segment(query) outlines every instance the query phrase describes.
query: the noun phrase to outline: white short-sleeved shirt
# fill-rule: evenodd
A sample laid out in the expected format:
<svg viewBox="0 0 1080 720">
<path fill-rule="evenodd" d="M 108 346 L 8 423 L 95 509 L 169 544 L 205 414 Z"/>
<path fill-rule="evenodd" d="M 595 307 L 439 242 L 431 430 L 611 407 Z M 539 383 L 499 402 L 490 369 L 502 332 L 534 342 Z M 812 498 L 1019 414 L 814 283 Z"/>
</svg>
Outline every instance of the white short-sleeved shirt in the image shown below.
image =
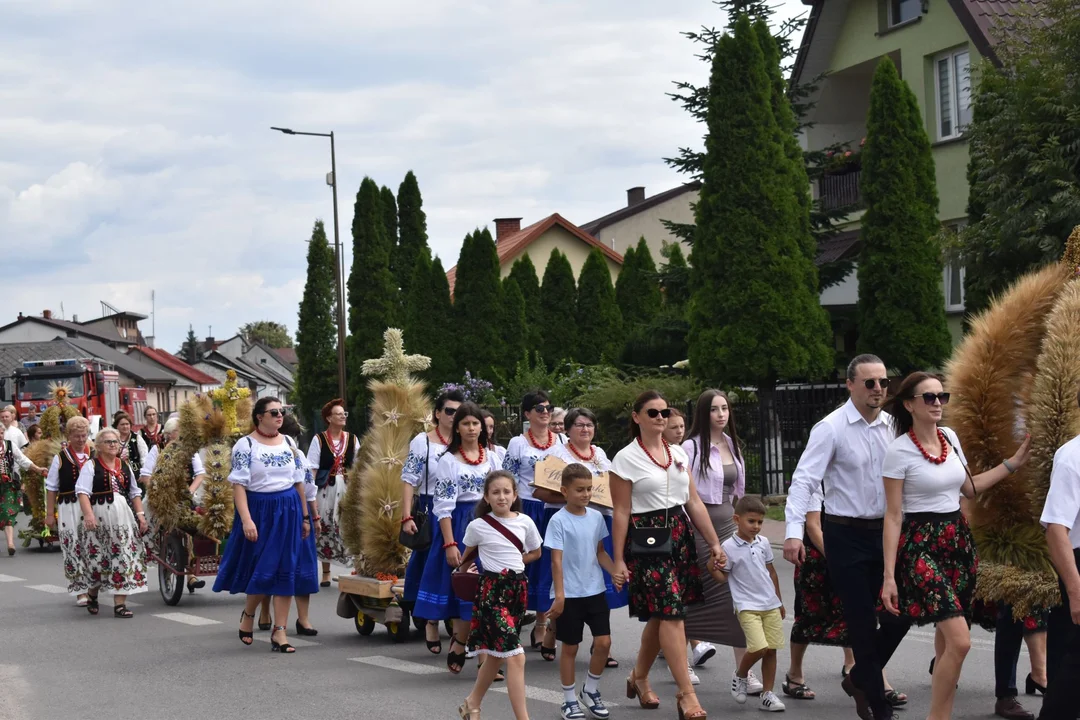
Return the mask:
<svg viewBox="0 0 1080 720">
<path fill-rule="evenodd" d="M 522 573 L 525 567 L 522 554 L 508 539 L 485 521 L 479 518 L 470 522 L 466 530 L 463 542 L 468 547 L 477 547 L 480 563 L 484 571 L 497 573 L 505 570 Z M 518 512 L 514 518 L 500 518 L 490 514 L 495 521 L 501 523 L 521 541 L 526 553 L 538 549 L 541 544 L 541 537 L 535 524 L 529 516 Z"/>
<path fill-rule="evenodd" d="M 410 443 L 408 454 L 402 470 L 402 481 L 407 483 L 420 490 L 420 495 L 430 495 L 434 493 L 435 479 L 435 473 L 439 459 L 447 451 L 447 446 L 436 441 L 432 442 L 426 433 L 420 433 L 414 437 Z"/>
<path fill-rule="evenodd" d="M 584 515 L 578 516 L 564 508 L 552 516 L 545 533 L 544 543 L 549 549 L 562 551 L 563 589 L 565 598 L 577 598 L 592 597 L 606 592 L 602 569 L 597 558 L 597 546 L 609 535 L 602 515 L 596 510 L 587 507 Z M 555 598 L 555 587 L 553 582 L 549 598 Z"/>
<path fill-rule="evenodd" d="M 482 498 L 485 478 L 492 471 L 502 469 L 495 454 L 485 451 L 484 461 L 479 465 L 471 465 L 463 462 L 451 453 L 447 452 L 442 455 L 432 476 L 433 498 L 433 511 L 437 520 L 451 517 L 458 502 L 475 502 Z"/>
<path fill-rule="evenodd" d="M 516 436 L 510 440 L 503 462 L 503 468 L 512 473 L 517 481 L 517 491 L 520 498 L 524 501 L 533 499 L 533 483 L 535 475 L 535 467 L 537 463 L 548 455 L 553 453 L 562 441 L 559 435 L 549 433 L 553 441 L 551 446 L 543 450 L 536 448 L 524 434 Z"/>
<path fill-rule="evenodd" d="M 569 443 L 558 445 L 552 454 L 568 464 L 578 463 L 584 466 L 590 470 L 595 477 L 611 470 L 612 464 L 603 449 L 594 445 L 592 448 L 595 453 L 591 462 L 585 462 L 578 458 L 570 448 Z M 605 515 L 613 515 L 613 509 L 597 505 L 596 510 Z M 555 504 L 545 503 L 545 507 L 563 507 L 566 503 Z"/>
<path fill-rule="evenodd" d="M 12 445 L 21 449 L 29 444 L 26 436 L 18 424 L 15 424 L 5 430 L 3 436 L 3 440 L 10 441 Z"/>
<path fill-rule="evenodd" d="M 59 492 L 59 480 L 60 454 L 58 453 L 52 460 L 46 478 L 46 491 Z M 79 463 L 86 463 L 89 458 L 89 454 L 85 452 L 73 452 L 72 455 L 77 459 Z M 69 448 L 65 447 L 60 452 L 69 452 Z"/>
<path fill-rule="evenodd" d="M 1070 543 L 1074 549 L 1080 548 L 1080 435 L 1060 447 L 1055 453 L 1049 489 L 1040 521 L 1044 528 L 1052 523 L 1069 528 Z"/>
<path fill-rule="evenodd" d="M 939 465 L 929 462 L 907 434 L 897 437 L 890 445 L 885 455 L 882 472 L 884 477 L 903 480 L 903 513 L 951 513 L 959 510 L 961 489 L 967 478 L 965 469 L 966 461 L 956 435 L 950 428 L 941 427 L 948 440 L 946 444 L 948 454 L 945 462 Z"/>
<path fill-rule="evenodd" d="M 639 443 L 635 440 L 618 452 L 612 465 L 612 472 L 633 484 L 631 513 L 637 514 L 661 510 L 683 505 L 689 500 L 690 491 L 689 460 L 684 450 L 676 445 L 668 445 L 673 461 L 666 471 L 651 460 Z M 666 457 L 657 458 L 661 463 L 666 461 Z"/>
<path fill-rule="evenodd" d="M 306 462 L 301 453 L 294 451 L 289 439 L 277 446 L 265 445 L 253 438 L 243 436 L 234 446 L 232 452 L 232 468 L 228 479 L 231 483 L 243 486 L 250 492 L 268 493 L 279 492 L 300 483 L 305 483 Z"/>
<path fill-rule="evenodd" d="M 81 468 L 76 484 L 75 490 L 77 495 L 92 495 L 95 470 L 98 460 L 87 462 Z M 128 466 L 129 470 L 128 485 L 128 498 L 134 499 L 142 496 L 142 491 L 135 479 L 134 475 L 130 470 L 130 466 Z"/>
<path fill-rule="evenodd" d="M 728 576 L 728 582 L 736 612 L 746 610 L 765 611 L 779 608 L 782 604 L 776 593 L 768 568 L 773 562 L 774 556 L 768 538 L 760 534 L 749 544 L 736 533 L 722 543 L 722 548 L 727 557 L 727 564 L 724 569 Z"/>
<path fill-rule="evenodd" d="M 148 452 L 145 461 L 140 469 L 139 478 L 145 478 L 152 475 L 160 454 L 160 446 L 154 445 Z M 205 468 L 203 459 L 200 452 L 192 455 L 192 467 L 193 477 L 205 474 Z"/>
<path fill-rule="evenodd" d="M 507 448 L 503 446 L 497 445 L 493 445 L 490 449 L 498 458 L 502 462 L 504 461 L 507 452 Z"/>
</svg>

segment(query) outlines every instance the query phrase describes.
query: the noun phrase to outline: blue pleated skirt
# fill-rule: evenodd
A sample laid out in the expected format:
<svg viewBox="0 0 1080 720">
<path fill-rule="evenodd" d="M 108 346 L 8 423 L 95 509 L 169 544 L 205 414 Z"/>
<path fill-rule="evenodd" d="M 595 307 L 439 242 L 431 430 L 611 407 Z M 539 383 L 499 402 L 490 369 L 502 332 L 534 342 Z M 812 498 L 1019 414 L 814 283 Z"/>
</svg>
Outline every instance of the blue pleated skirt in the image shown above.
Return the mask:
<svg viewBox="0 0 1080 720">
<path fill-rule="evenodd" d="M 433 525 L 433 543 L 426 559 L 413 612 L 415 616 L 431 621 L 439 621 L 449 619 L 471 620 L 472 616 L 473 603 L 459 600 L 453 593 L 451 575 L 453 570 L 446 561 L 445 552 L 442 548 L 441 533 L 437 531 L 437 525 Z M 451 516 L 454 537 L 461 552 L 465 550 L 463 539 L 468 524 L 474 519 L 475 502 L 458 502 Z"/>
<path fill-rule="evenodd" d="M 616 591 L 613 585 L 611 577 L 606 571 L 603 571 L 606 591 L 606 596 L 609 609 L 615 609 L 624 607 L 629 604 L 628 593 L 629 595 L 628 584 L 624 584 L 622 591 Z M 604 519 L 608 531 L 608 535 L 603 541 L 604 547 L 610 557 L 614 560 L 613 542 L 612 533 L 612 516 L 604 514 Z"/>
<path fill-rule="evenodd" d="M 529 608 L 537 612 L 546 613 L 550 608 L 553 601 L 550 596 L 553 583 L 551 560 L 551 550 L 544 544 L 540 559 L 531 565 L 535 568 L 535 581 L 530 580 L 528 598 Z M 542 537 L 545 537 L 550 520 L 561 508 L 545 508 L 541 521 L 536 524 Z"/>
<path fill-rule="evenodd" d="M 442 545 L 438 524 L 432 512 L 433 502 L 432 496 L 419 494 L 419 509 L 426 514 L 432 536 L 432 546 L 422 551 L 413 551 L 407 564 L 405 573 L 403 593 L 403 599 L 407 605 L 415 605 L 427 559 L 432 547 Z"/>
<path fill-rule="evenodd" d="M 525 572 L 529 589 L 527 603 L 527 609 L 531 611 L 537 611 L 537 600 L 536 589 L 541 579 L 540 570 L 544 561 L 541 559 L 526 566 Z M 542 537 L 546 529 L 545 514 L 545 505 L 542 501 L 530 499 L 522 500 L 522 511 L 532 519 L 537 527 Z M 550 581 L 550 560 L 547 561 L 548 568 L 547 573 Z M 550 606 L 550 600 L 547 605 Z"/>
<path fill-rule="evenodd" d="M 302 539 L 303 505 L 295 487 L 275 492 L 263 493 L 247 491 L 248 512 L 258 531 L 258 539 L 252 543 L 244 537 L 239 512 L 234 515 L 233 529 L 226 547 L 213 588 L 215 592 L 227 591 L 231 594 L 290 596 L 314 594 L 319 590 L 318 565 L 314 535 L 310 533 L 306 541 Z"/>
</svg>

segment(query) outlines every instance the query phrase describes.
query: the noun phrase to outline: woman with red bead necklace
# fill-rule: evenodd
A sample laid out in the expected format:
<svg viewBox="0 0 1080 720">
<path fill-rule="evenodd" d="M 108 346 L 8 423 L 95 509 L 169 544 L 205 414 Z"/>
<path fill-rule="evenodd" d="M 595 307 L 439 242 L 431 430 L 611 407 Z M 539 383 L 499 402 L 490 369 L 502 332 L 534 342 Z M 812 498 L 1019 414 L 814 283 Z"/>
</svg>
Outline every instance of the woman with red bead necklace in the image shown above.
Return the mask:
<svg viewBox="0 0 1080 720">
<path fill-rule="evenodd" d="M 522 503 L 522 511 L 533 519 L 543 537 L 546 530 L 545 515 L 546 504 L 553 504 L 556 511 L 564 500 L 560 492 L 532 487 L 536 464 L 553 451 L 560 442 L 560 437 L 549 429 L 554 407 L 545 391 L 538 390 L 525 394 L 521 402 L 522 415 L 529 425 L 522 434 L 511 439 L 502 466 L 516 477 L 517 491 Z M 543 630 L 546 625 L 545 613 L 538 611 L 541 604 L 538 593 L 543 562 L 536 562 L 526 568 L 529 584 L 527 609 L 536 612 L 536 621 L 530 636 L 530 646 L 534 649 L 539 647 L 543 658 L 547 661 L 554 661 L 556 655 L 554 631 L 548 628 L 539 642 L 536 637 L 537 628 Z"/>
<path fill-rule="evenodd" d="M 656 391 L 645 391 L 635 401 L 630 425 L 632 441 L 616 455 L 609 480 L 614 509 L 612 536 L 616 577 L 629 575 L 629 613 L 645 623 L 635 665 L 627 681 L 627 697 L 636 698 L 643 709 L 658 709 L 659 699 L 649 686 L 648 675 L 660 649 L 679 690 L 676 696 L 680 719 L 702 720 L 708 716 L 698 702 L 689 675 L 684 622 L 688 605 L 704 599 L 694 535 L 688 520 L 706 539 L 714 569 L 727 563 L 708 512 L 692 480 L 688 456 L 681 447 L 668 444 L 663 435 L 670 413 L 666 399 Z M 631 529 L 666 528 L 670 529 L 670 551 L 662 554 L 634 554 L 627 539 Z"/>
<path fill-rule="evenodd" d="M 318 513 L 313 522 L 318 525 L 316 548 L 322 563 L 322 574 L 321 587 L 330 587 L 330 561 L 347 566 L 352 566 L 352 558 L 342 540 L 339 522 L 339 506 L 346 489 L 346 475 L 360 451 L 359 438 L 345 430 L 348 416 L 343 399 L 333 399 L 322 407 L 321 416 L 327 427 L 326 431 L 315 435 L 311 442 L 307 455 L 308 462 L 314 473 L 317 492 Z"/>
<path fill-rule="evenodd" d="M 438 526 L 432 526 L 433 544 L 428 556 L 418 592 L 414 614 L 431 622 L 452 619 L 454 634 L 448 647 L 447 666 L 451 673 L 458 674 L 463 669 L 466 657 L 466 645 L 474 604 L 458 599 L 453 592 L 451 574 L 461 563 L 466 528 L 474 518 L 475 505 L 483 496 L 485 479 L 490 472 L 502 468 L 494 454 L 486 450 L 488 440 L 481 409 L 473 403 L 467 402 L 460 405 L 454 415 L 450 441 L 433 474 L 433 514 Z"/>
<path fill-rule="evenodd" d="M 939 378 L 926 372 L 915 372 L 905 379 L 887 409 L 895 420 L 897 439 L 890 445 L 884 459 L 883 470 L 887 506 L 883 532 L 884 573 L 882 599 L 886 610 L 894 615 L 903 614 L 917 624 L 935 623 L 935 663 L 929 720 L 947 720 L 951 716 L 957 680 L 971 641 L 968 620 L 974 594 L 977 559 L 972 533 L 960 511 L 960 494 L 971 499 L 995 485 L 1028 461 L 1031 437 L 1026 438 L 1012 457 L 995 467 L 972 478 L 955 432 L 939 426 L 944 405 L 950 400 Z"/>
<path fill-rule="evenodd" d="M 145 553 L 141 537 L 148 529 L 141 501 L 142 493 L 130 464 L 119 457 L 121 441 L 118 432 L 112 428 L 103 428 L 95 440 L 96 458 L 82 465 L 75 488 L 82 513 L 85 532 L 83 543 L 89 577 L 89 595 L 87 609 L 91 615 L 98 615 L 98 594 L 101 590 L 114 595 L 114 618 L 130 618 L 134 615 L 125 604 L 127 595 L 146 591 Z"/>
</svg>

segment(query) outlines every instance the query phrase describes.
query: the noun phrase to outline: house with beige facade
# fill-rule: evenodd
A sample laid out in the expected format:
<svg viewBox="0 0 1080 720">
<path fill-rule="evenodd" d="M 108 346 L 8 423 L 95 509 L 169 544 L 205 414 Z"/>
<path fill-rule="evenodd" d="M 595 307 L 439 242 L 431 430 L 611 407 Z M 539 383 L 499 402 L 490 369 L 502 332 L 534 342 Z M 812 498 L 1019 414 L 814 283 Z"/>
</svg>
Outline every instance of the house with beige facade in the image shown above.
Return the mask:
<svg viewBox="0 0 1080 720">
<path fill-rule="evenodd" d="M 697 201 L 700 183 L 693 182 L 647 197 L 645 187 L 638 186 L 627 190 L 627 205 L 602 217 L 581 225 L 581 229 L 617 253 L 624 254 L 629 247 L 636 246 L 640 238 L 644 237 L 654 258 L 658 263 L 663 243 L 679 241 L 665 226 L 664 221 L 680 224 L 695 224 L 693 205 Z M 689 248 L 684 245 L 684 250 L 688 252 Z"/>
<path fill-rule="evenodd" d="M 559 249 L 567 258 L 576 279 L 593 248 L 599 248 L 604 255 L 613 283 L 620 272 L 623 260 L 622 255 L 598 240 L 560 215 L 555 213 L 525 228 L 521 228 L 521 218 L 502 218 L 494 220 L 496 229 L 495 240 L 502 278 L 508 276 L 515 261 L 525 255 L 529 256 L 541 280 L 553 249 Z M 456 265 L 446 273 L 452 296 L 456 277 Z"/>
</svg>

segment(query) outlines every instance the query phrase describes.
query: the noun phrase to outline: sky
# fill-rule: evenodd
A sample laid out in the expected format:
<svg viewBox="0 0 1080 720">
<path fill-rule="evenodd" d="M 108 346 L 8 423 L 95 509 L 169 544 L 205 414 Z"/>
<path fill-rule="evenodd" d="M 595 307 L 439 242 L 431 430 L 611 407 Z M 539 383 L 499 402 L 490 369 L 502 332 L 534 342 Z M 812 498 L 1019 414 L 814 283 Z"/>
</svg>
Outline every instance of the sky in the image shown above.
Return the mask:
<svg viewBox="0 0 1080 720">
<path fill-rule="evenodd" d="M 6 302 L 0 302 L 0 325 L 47 310 L 85 321 L 102 315 L 100 300 L 132 312 L 155 315 L 140 325 L 163 348 L 176 352 L 191 325 L 198 336 L 230 337 L 245 322 L 266 319 L 283 323 L 294 334 L 305 278 L 307 240 L 318 217 L 332 229 L 329 144 L 324 138 L 284 136 L 269 126 L 335 133 L 341 238 L 351 262 L 351 222 L 356 191 L 365 174 L 396 191 L 407 170 L 417 173 L 427 215 L 429 243 L 447 268 L 455 264 L 465 234 L 500 217 L 522 217 L 524 226 L 556 212 L 580 225 L 624 206 L 627 188 L 644 185 L 649 196 L 684 181 L 662 161 L 683 146 L 700 146 L 702 130 L 667 94 L 677 79 L 705 83 L 708 70 L 682 32 L 725 23 L 724 13 L 709 0 L 293 0 L 3 0 L 0 7 L 0 238 Z M 805 11 L 799 0 L 781 0 L 778 18 Z"/>
</svg>

